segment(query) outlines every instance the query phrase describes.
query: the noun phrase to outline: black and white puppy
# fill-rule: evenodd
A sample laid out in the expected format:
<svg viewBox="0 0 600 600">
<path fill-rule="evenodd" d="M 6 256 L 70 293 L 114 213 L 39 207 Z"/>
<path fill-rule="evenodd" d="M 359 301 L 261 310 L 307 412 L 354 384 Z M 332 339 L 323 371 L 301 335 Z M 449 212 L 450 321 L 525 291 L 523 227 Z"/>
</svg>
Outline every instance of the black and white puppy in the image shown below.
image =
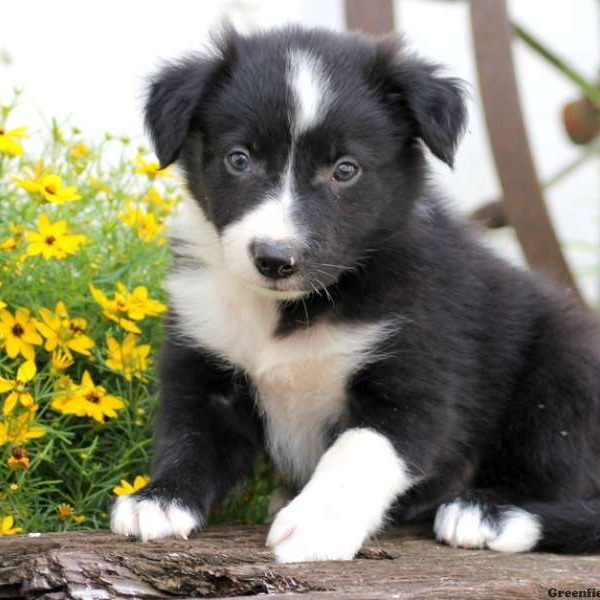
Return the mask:
<svg viewBox="0 0 600 600">
<path fill-rule="evenodd" d="M 569 295 L 499 260 L 473 239 L 467 228 L 448 214 L 430 183 L 425 148 L 450 166 L 466 119 L 461 82 L 440 75 L 438 67 L 413 56 L 399 42 L 294 28 L 246 36 L 228 30 L 209 53 L 191 56 L 164 68 L 152 82 L 145 117 L 162 167 L 178 161 L 190 191 L 174 228 L 172 270 L 167 282 L 171 308 L 162 356 L 160 405 L 152 482 L 145 490 L 118 500 L 112 515 L 112 530 L 146 540 L 171 535 L 184 537 L 203 526 L 212 506 L 252 471 L 257 452 L 263 448 L 299 493 L 276 517 L 267 539 L 279 562 L 353 558 L 363 542 L 389 519 L 431 519 L 437 539 L 450 545 L 512 552 L 539 549 L 574 552 L 600 550 L 600 345 L 594 322 Z"/>
</svg>

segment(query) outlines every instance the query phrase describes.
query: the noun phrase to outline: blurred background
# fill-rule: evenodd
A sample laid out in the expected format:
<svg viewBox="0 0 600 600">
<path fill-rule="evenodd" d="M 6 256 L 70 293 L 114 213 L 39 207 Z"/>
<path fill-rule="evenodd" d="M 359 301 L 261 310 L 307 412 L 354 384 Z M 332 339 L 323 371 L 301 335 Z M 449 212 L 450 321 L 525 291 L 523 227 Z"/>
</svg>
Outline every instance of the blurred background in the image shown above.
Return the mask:
<svg viewBox="0 0 600 600">
<path fill-rule="evenodd" d="M 140 116 L 144 79 L 165 59 L 202 46 L 216 26 L 226 19 L 243 31 L 294 23 L 343 30 L 347 28 L 347 6 L 343 0 L 208 0 L 201 2 L 173 0 L 166 4 L 157 0 L 133 1 L 104 0 L 101 4 L 66 0 L 21 0 L 3 4 L 0 43 L 0 99 L 8 98 L 14 87 L 23 89 L 22 101 L 12 117 L 13 123 L 24 123 L 34 132 L 52 117 L 80 128 L 88 138 L 101 137 L 106 132 L 144 140 Z M 512 52 L 523 117 L 539 182 L 548 182 L 559 174 L 558 181 L 544 191 L 545 202 L 568 264 L 586 301 L 598 305 L 600 284 L 599 250 L 600 246 L 600 167 L 596 153 L 572 142 L 565 129 L 563 114 L 566 105 L 582 97 L 582 92 L 572 80 L 515 35 Z M 437 163 L 441 185 L 458 210 L 467 214 L 504 194 L 492 152 L 479 88 L 469 1 L 397 0 L 393 4 L 394 30 L 404 32 L 412 47 L 425 56 L 446 64 L 450 74 L 466 79 L 471 89 L 469 129 L 459 150 L 454 173 Z M 507 3 L 510 18 L 590 82 L 597 82 L 600 57 L 600 2 L 596 0 L 512 0 Z M 525 260 L 513 228 L 505 227 L 488 231 L 485 236 L 498 251 L 516 261 Z M 364 0 L 363 4 L 376 11 L 379 3 Z M 565 175 L 560 172 L 575 162 L 577 167 Z M 528 235 L 535 236 L 536 225 L 529 224 Z M 582 153 L 594 154 L 579 165 Z M 546 254 L 542 242 L 537 255 Z"/>
</svg>

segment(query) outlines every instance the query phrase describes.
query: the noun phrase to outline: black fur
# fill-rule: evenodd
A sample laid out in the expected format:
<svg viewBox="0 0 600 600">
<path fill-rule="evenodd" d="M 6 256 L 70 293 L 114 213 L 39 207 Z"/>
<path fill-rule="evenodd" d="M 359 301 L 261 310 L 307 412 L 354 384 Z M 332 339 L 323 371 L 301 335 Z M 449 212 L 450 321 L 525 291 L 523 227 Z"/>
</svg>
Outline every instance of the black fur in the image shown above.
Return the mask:
<svg viewBox="0 0 600 600">
<path fill-rule="evenodd" d="M 497 518 L 499 507 L 514 503 L 539 516 L 544 530 L 539 549 L 573 552 L 600 550 L 600 346 L 595 322 L 568 291 L 552 287 L 534 275 L 509 266 L 482 247 L 465 226 L 447 213 L 429 183 L 424 146 L 450 166 L 465 120 L 462 85 L 455 80 L 439 77 L 438 68 L 409 54 L 398 43 L 324 32 L 291 29 L 244 37 L 229 31 L 213 55 L 192 57 L 163 69 L 151 86 L 145 117 L 162 166 L 179 159 L 191 193 L 220 232 L 259 202 L 282 171 L 291 143 L 288 120 L 289 96 L 283 83 L 286 48 L 297 47 L 317 52 L 331 68 L 331 80 L 340 94 L 320 126 L 306 133 L 297 152 L 296 179 L 305 222 L 313 236 L 300 273 L 303 281 L 310 281 L 316 264 L 340 265 L 344 268 L 318 267 L 327 295 L 311 294 L 302 301 L 281 303 L 278 335 L 285 336 L 320 319 L 359 324 L 397 315 L 401 325 L 395 335 L 386 340 L 381 359 L 364 367 L 349 381 L 346 417 L 328 430 L 331 439 L 349 427 L 369 427 L 386 435 L 422 482 L 398 500 L 394 513 L 398 519 L 430 518 L 439 504 L 461 496 L 485 506 L 490 519 Z M 139 495 L 176 498 L 205 518 L 211 506 L 250 472 L 256 452 L 263 446 L 263 424 L 254 407 L 252 383 L 232 365 L 206 351 L 192 348 L 171 336 L 164 345 L 161 375 L 162 405 L 158 420 L 153 483 Z M 349 152 L 363 165 L 360 178 L 353 186 L 340 189 L 314 183 L 315 172 Z M 223 166 L 224 153 L 241 144 L 257 157 L 253 178 L 234 179 Z"/>
</svg>

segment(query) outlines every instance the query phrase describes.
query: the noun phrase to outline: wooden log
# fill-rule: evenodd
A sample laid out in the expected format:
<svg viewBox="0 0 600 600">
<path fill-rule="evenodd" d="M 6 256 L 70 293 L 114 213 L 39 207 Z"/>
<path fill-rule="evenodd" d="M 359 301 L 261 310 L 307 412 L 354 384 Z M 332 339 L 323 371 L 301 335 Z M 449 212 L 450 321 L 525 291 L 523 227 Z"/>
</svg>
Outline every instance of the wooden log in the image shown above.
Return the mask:
<svg viewBox="0 0 600 600">
<path fill-rule="evenodd" d="M 341 598 L 362 599 L 399 598 L 458 599 L 549 598 L 548 589 L 573 590 L 600 589 L 600 556 L 562 556 L 538 553 L 509 555 L 489 551 L 454 549 L 439 545 L 416 528 L 391 531 L 366 544 L 358 558 L 350 562 L 327 562 L 278 565 L 265 545 L 266 526 L 213 526 L 189 540 L 166 540 L 142 543 L 101 531 L 66 534 L 43 534 L 38 537 L 16 536 L 0 538 L 0 598 L 37 600 L 133 598 L 154 600 L 159 598 L 190 597 L 231 598 L 266 594 L 275 599 L 299 597 L 318 600 Z"/>
</svg>

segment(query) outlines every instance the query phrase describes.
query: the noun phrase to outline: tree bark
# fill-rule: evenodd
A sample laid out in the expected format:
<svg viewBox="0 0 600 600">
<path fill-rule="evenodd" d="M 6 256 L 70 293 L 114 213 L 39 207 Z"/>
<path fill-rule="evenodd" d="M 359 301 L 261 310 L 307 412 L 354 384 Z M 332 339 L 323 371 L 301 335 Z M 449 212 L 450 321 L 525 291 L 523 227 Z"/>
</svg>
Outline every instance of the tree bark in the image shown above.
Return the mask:
<svg viewBox="0 0 600 600">
<path fill-rule="evenodd" d="M 393 530 L 366 544 L 358 558 L 351 562 L 330 562 L 275 565 L 271 553 L 264 545 L 266 530 L 264 526 L 241 526 L 228 525 L 209 528 L 188 541 L 167 540 L 142 543 L 100 531 L 69 534 L 43 534 L 38 537 L 16 536 L 0 538 L 0 599 L 67 599 L 88 600 L 118 598 L 152 599 L 182 597 L 230 598 L 268 594 L 274 599 L 301 596 L 308 599 L 368 599 L 399 598 L 455 599 L 549 598 L 549 588 L 561 590 L 600 589 L 600 556 L 563 556 L 544 554 L 505 555 L 488 551 L 454 549 L 439 545 L 416 529 Z"/>
</svg>

